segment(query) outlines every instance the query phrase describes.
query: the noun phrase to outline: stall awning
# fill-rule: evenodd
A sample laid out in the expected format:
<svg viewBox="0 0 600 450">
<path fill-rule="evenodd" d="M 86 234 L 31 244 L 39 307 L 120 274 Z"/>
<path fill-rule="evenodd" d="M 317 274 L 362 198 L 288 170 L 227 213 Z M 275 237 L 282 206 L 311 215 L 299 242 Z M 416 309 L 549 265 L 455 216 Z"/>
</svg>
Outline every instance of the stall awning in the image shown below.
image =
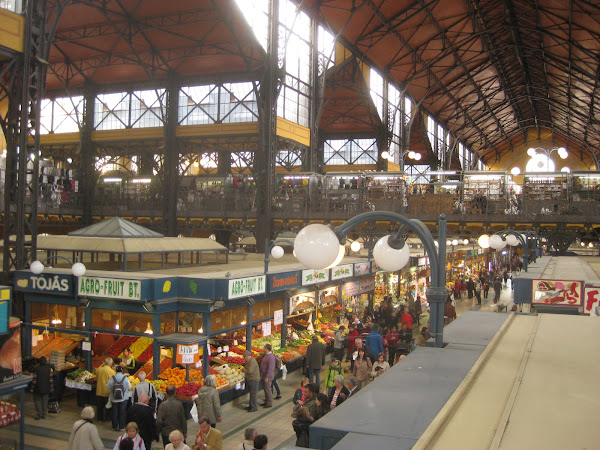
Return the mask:
<svg viewBox="0 0 600 450">
<path fill-rule="evenodd" d="M 177 344 L 186 345 L 198 344 L 203 343 L 207 341 L 207 336 L 195 334 L 177 333 L 173 333 L 167 335 L 159 336 L 154 339 L 161 345 L 166 346 L 176 346 Z"/>
</svg>

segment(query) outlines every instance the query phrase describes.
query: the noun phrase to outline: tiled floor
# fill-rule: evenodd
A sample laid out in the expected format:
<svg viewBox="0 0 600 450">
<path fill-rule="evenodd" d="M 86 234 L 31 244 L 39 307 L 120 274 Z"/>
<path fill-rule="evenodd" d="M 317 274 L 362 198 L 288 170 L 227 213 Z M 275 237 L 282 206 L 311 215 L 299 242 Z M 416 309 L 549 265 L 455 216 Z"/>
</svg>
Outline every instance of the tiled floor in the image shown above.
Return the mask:
<svg viewBox="0 0 600 450">
<path fill-rule="evenodd" d="M 274 401 L 274 407 L 267 409 L 259 408 L 259 412 L 249 413 L 244 409 L 247 405 L 247 395 L 226 404 L 222 407 L 223 421 L 216 426 L 224 434 L 224 449 L 231 449 L 243 440 L 244 430 L 251 426 L 256 428 L 258 432 L 269 436 L 269 449 L 276 449 L 295 442 L 295 435 L 291 425 L 292 397 L 299 384 L 301 376 L 299 370 L 287 375 L 287 380 L 278 380 L 282 395 L 282 399 Z M 26 448 L 35 450 L 39 449 L 60 450 L 65 449 L 73 423 L 77 420 L 80 410 L 76 405 L 75 397 L 66 395 L 61 404 L 61 412 L 57 414 L 49 414 L 48 419 L 38 421 L 34 420 L 35 413 L 32 398 L 28 395 L 26 407 Z M 474 299 L 464 299 L 457 302 L 456 310 L 458 315 L 473 308 L 485 311 L 494 310 L 491 292 L 488 301 L 478 308 Z M 102 439 L 107 448 L 112 448 L 120 433 L 112 431 L 110 421 L 97 424 Z M 188 443 L 192 443 L 199 426 L 191 420 L 188 420 Z M 511 287 L 504 287 L 501 294 L 502 298 L 512 299 Z M 427 314 L 423 314 L 420 321 L 421 325 L 426 323 L 428 319 Z M 153 449 L 163 449 L 161 444 L 154 442 Z M 262 390 L 259 394 L 259 402 L 262 402 Z"/>
</svg>

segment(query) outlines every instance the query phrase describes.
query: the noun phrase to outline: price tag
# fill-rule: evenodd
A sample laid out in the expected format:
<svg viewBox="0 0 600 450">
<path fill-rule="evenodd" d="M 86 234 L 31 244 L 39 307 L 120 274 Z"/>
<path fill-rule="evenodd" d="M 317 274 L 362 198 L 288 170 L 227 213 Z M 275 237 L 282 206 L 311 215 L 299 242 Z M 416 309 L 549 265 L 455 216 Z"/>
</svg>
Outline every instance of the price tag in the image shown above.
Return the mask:
<svg viewBox="0 0 600 450">
<path fill-rule="evenodd" d="M 236 340 L 234 340 L 233 343 L 234 346 L 238 346 L 238 341 Z"/>
<path fill-rule="evenodd" d="M 202 360 L 199 360 L 195 365 L 196 368 L 201 368 L 202 366 Z"/>
<path fill-rule="evenodd" d="M 237 382 L 239 383 L 236 383 L 235 389 L 238 390 L 242 389 L 241 388 L 241 383 Z"/>
<path fill-rule="evenodd" d="M 91 351 L 91 342 L 87 341 L 83 341 L 85 342 L 82 342 L 82 350 L 85 351 Z"/>
<path fill-rule="evenodd" d="M 283 309 L 279 310 L 274 311 L 274 324 L 275 326 L 280 325 L 283 323 Z"/>
<path fill-rule="evenodd" d="M 194 362 L 194 355 L 192 354 L 183 354 L 185 355 L 181 355 L 181 364 L 193 364 Z"/>
<path fill-rule="evenodd" d="M 224 346 L 223 348 L 223 352 L 229 352 L 229 346 Z"/>
<path fill-rule="evenodd" d="M 222 351 L 222 347 L 218 347 L 217 349 L 217 353 L 222 353 L 223 349 Z"/>
<path fill-rule="evenodd" d="M 269 321 L 262 323 L 262 336 L 265 337 L 270 336 L 271 334 L 271 322 Z"/>
</svg>

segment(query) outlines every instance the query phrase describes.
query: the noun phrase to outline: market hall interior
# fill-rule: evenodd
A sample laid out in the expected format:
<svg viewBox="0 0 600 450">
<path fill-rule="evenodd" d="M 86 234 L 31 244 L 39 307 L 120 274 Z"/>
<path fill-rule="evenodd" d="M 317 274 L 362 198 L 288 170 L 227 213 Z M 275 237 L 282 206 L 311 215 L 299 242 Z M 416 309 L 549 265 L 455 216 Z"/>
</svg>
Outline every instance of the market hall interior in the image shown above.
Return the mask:
<svg viewBox="0 0 600 450">
<path fill-rule="evenodd" d="M 522 410 L 538 387 L 532 380 L 556 354 L 583 371 L 594 370 L 544 335 L 564 317 L 564 332 L 584 320 L 586 333 L 599 313 L 596 268 L 600 190 L 599 153 L 600 144 L 597 42 L 600 35 L 600 10 L 586 1 L 526 3 L 464 0 L 374 2 L 271 0 L 92 1 L 0 0 L 0 198 L 3 268 L 0 290 L 0 441 L 9 448 L 63 446 L 81 407 L 92 404 L 103 417 L 105 400 L 95 374 L 108 356 L 124 365 L 134 385 L 143 371 L 163 398 L 167 383 L 177 386 L 176 396 L 189 411 L 193 395 L 213 374 L 225 420 L 218 424 L 227 446 L 240 441 L 243 428 L 254 422 L 270 437 L 269 449 L 296 443 L 288 411 L 315 334 L 328 355 L 320 379 L 325 380 L 338 337 L 346 334 L 355 314 L 368 331 L 379 324 L 387 361 L 411 353 L 384 374 L 361 375 L 361 385 L 374 378 L 351 402 L 375 397 L 382 413 L 388 390 L 414 393 L 392 380 L 432 381 L 421 407 L 406 407 L 408 429 L 390 425 L 377 431 L 382 447 L 440 446 L 457 438 L 451 433 L 469 418 L 461 405 L 474 409 L 471 393 L 489 390 L 484 372 L 497 373 L 498 357 L 506 378 L 518 380 L 494 391 L 495 435 L 470 435 L 473 445 L 513 447 L 521 432 Z M 245 411 L 244 349 L 260 361 L 267 342 L 288 372 L 273 406 L 251 414 Z M 334 422 L 350 408 L 350 400 L 311 425 L 309 444 L 317 448 L 363 446 L 369 420 L 348 433 Z M 438 387 L 425 369 L 448 362 L 455 365 Z M 395 346 L 392 324 L 412 324 L 412 337 Z M 106 446 L 116 438 L 115 426 L 95 421 Z M 44 398 L 46 369 L 42 356 L 54 367 L 52 394 Z M 545 346 L 557 347 L 546 358 Z M 368 346 L 378 339 L 374 329 Z M 592 435 L 581 429 L 582 441 Z"/>
</svg>

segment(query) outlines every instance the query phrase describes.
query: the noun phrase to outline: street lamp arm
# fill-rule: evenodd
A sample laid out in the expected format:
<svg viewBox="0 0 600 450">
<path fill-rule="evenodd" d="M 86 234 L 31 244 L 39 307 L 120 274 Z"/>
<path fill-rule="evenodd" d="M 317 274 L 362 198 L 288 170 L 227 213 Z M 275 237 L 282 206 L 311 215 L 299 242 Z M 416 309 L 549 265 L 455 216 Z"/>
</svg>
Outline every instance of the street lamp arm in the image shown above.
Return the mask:
<svg viewBox="0 0 600 450">
<path fill-rule="evenodd" d="M 439 271 L 439 265 L 440 259 L 436 250 L 434 240 L 429 230 L 423 222 L 417 219 L 409 219 L 399 214 L 387 211 L 374 211 L 360 214 L 350 219 L 346 222 L 334 229 L 334 231 L 338 237 L 341 243 L 345 242 L 346 236 L 351 230 L 364 223 L 376 220 L 387 220 L 401 223 L 403 225 L 394 238 L 395 243 L 400 235 L 400 239 L 406 227 L 415 232 L 422 242 L 431 261 L 432 279 L 436 280 L 436 284 L 440 282 Z M 445 215 L 441 215 L 439 219 L 445 221 Z"/>
<path fill-rule="evenodd" d="M 68 258 L 64 256 L 60 255 L 52 255 L 42 260 L 41 263 L 43 264 L 48 261 L 55 258 L 62 259 L 64 260 L 72 266 L 74 263 Z M 78 260 L 75 261 L 78 262 Z"/>
</svg>

